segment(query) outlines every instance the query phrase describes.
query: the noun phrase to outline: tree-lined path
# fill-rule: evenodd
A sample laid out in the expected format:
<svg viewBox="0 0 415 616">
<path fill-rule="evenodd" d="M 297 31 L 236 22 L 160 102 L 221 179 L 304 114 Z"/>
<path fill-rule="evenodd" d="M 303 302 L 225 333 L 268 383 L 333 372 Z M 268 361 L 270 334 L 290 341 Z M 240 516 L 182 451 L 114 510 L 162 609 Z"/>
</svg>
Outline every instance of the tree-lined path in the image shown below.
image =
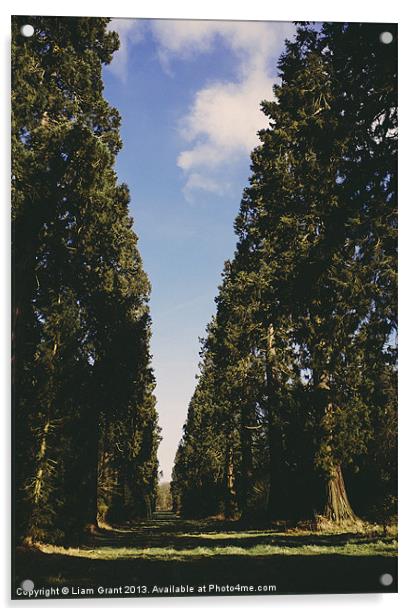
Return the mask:
<svg viewBox="0 0 415 616">
<path fill-rule="evenodd" d="M 277 526 L 251 529 L 238 522 L 182 520 L 170 512 L 156 513 L 153 520 L 99 531 L 81 546 L 74 548 L 43 546 L 41 550 L 22 549 L 16 557 L 20 577 L 36 578 L 36 586 L 65 585 L 83 588 L 114 587 L 133 585 L 148 587 L 139 592 L 149 596 L 192 594 L 181 590 L 172 592 L 171 586 L 189 586 L 217 585 L 221 587 L 240 585 L 269 587 L 269 592 L 291 593 L 308 592 L 378 592 L 384 589 L 380 583 L 380 576 L 388 572 L 396 578 L 397 564 L 397 537 L 392 528 L 385 537 L 380 528 L 367 534 L 342 533 L 336 534 L 317 533 L 306 528 L 289 532 Z M 154 586 L 163 587 L 164 591 L 153 591 Z M 207 595 L 220 592 L 212 589 Z M 385 590 L 394 590 L 395 584 Z"/>
<path fill-rule="evenodd" d="M 114 167 L 121 146 L 119 113 L 103 97 L 102 66 L 110 62 L 120 43 L 107 18 L 30 17 L 36 32 L 25 41 L 19 28 L 30 19 L 22 16 L 13 18 L 12 72 L 13 232 L 13 382 L 15 558 L 13 580 L 15 593 L 24 579 L 33 579 L 36 587 L 75 588 L 92 588 L 90 596 L 98 596 L 100 587 L 125 596 L 173 594 L 221 593 L 377 592 L 396 589 L 397 433 L 397 105 L 396 26 L 388 24 L 300 23 L 280 60 L 273 99 L 261 103 L 268 121 L 251 156 L 251 176 L 235 220 L 236 251 L 224 267 L 213 316 L 202 339 L 200 368 L 175 460 L 171 485 L 161 487 L 157 451 L 160 440 L 151 352 L 150 281 L 145 273 L 129 208 L 129 187 L 119 183 Z M 380 578 L 392 574 L 393 582 L 383 589 Z M 380 34 L 385 27 L 391 30 L 387 44 Z"/>
</svg>

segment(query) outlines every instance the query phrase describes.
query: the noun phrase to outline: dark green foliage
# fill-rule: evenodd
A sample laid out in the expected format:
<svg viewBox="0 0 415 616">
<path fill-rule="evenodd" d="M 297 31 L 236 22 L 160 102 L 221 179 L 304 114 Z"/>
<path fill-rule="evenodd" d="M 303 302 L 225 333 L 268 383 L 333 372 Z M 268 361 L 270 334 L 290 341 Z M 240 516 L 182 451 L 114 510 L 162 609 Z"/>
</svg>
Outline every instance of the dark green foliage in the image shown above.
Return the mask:
<svg viewBox="0 0 415 616">
<path fill-rule="evenodd" d="M 214 393 L 211 387 L 212 376 L 209 372 L 209 359 L 205 358 L 206 371 L 199 382 L 190 404 L 188 416 L 184 431 L 184 438 L 177 451 L 171 487 L 174 509 L 189 517 L 205 517 L 216 513 L 216 507 L 223 508 L 224 504 L 224 453 L 226 445 L 224 435 L 215 433 L 216 418 L 215 414 L 219 412 L 214 403 Z"/>
<path fill-rule="evenodd" d="M 380 508 L 392 512 L 396 497 L 396 243 L 397 221 L 396 194 L 397 114 L 396 67 L 396 26 L 388 24 L 324 24 L 321 28 L 299 23 L 295 40 L 288 43 L 279 63 L 281 83 L 274 88 L 275 99 L 261 105 L 270 123 L 260 134 L 261 145 L 252 152 L 252 175 L 235 222 L 238 243 L 233 261 L 225 265 L 224 281 L 217 299 L 217 312 L 214 328 L 209 328 L 197 394 L 200 401 L 195 425 L 192 405 L 175 466 L 177 500 L 195 505 L 190 490 L 199 483 L 208 489 L 213 476 L 205 460 L 221 451 L 223 476 L 229 478 L 230 450 L 233 482 L 226 515 L 233 516 L 235 506 L 244 517 L 262 508 L 273 518 L 299 519 L 320 513 L 336 524 L 356 520 L 342 479 L 345 471 L 360 514 L 369 515 Z M 211 490 L 207 510 L 223 512 L 222 498 Z M 393 32 L 394 43 L 382 45 L 378 36 L 384 29 Z M 262 502 L 254 496 L 265 492 Z M 207 396 L 206 384 L 214 395 Z"/>
<path fill-rule="evenodd" d="M 17 537 L 51 540 L 73 537 L 97 520 L 97 492 L 105 491 L 104 473 L 98 482 L 98 460 L 108 456 L 117 479 L 109 490 L 120 497 L 121 517 L 149 513 L 156 492 L 158 432 L 149 351 L 150 321 L 147 304 L 150 287 L 138 252 L 128 208 L 129 198 L 127 186 L 119 185 L 113 167 L 121 143 L 119 135 L 120 114 L 103 99 L 102 64 L 109 62 L 119 43 L 116 33 L 107 32 L 108 18 L 18 17 L 12 19 L 12 155 L 13 255 L 13 366 Z M 19 32 L 24 23 L 34 24 L 35 36 L 25 39 Z"/>
</svg>

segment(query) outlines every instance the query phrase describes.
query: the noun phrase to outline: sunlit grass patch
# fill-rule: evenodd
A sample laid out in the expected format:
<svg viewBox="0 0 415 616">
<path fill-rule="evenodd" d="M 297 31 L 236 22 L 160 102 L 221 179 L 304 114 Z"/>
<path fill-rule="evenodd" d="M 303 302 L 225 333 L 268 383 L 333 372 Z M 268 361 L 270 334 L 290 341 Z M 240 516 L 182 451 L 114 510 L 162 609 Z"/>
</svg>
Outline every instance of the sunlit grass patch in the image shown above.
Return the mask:
<svg viewBox="0 0 415 616">
<path fill-rule="evenodd" d="M 393 557 L 397 555 L 397 540 L 390 541 L 378 541 L 359 543 L 350 541 L 342 545 L 331 546 L 314 544 L 306 545 L 284 546 L 261 544 L 247 547 L 231 546 L 200 547 L 180 549 L 173 547 L 111 547 L 83 548 L 67 548 L 46 544 L 38 544 L 37 546 L 43 553 L 98 560 L 137 559 L 166 560 L 185 560 L 197 558 L 228 557 L 258 557 L 281 556 L 315 556 L 330 555 L 353 556 L 382 556 Z"/>
<path fill-rule="evenodd" d="M 282 536 L 282 533 L 278 533 L 277 531 L 263 531 L 260 530 L 256 531 L 234 531 L 214 532 L 216 531 L 197 533 L 182 533 L 181 537 L 191 538 L 195 538 L 217 540 L 246 539 L 256 537 L 265 537 Z"/>
<path fill-rule="evenodd" d="M 330 534 L 323 530 L 312 530 L 305 528 L 294 527 L 284 531 L 271 529 L 249 530 L 210 531 L 181 533 L 180 537 L 185 537 L 195 539 L 199 538 L 205 540 L 232 540 L 241 539 L 264 538 L 269 537 L 270 539 L 285 538 L 316 537 L 317 540 L 324 537 L 332 536 L 336 538 L 342 535 L 346 535 L 350 537 L 350 532 L 345 531 L 342 527 L 331 529 Z M 353 535 L 358 539 L 365 538 L 369 540 L 377 538 L 397 538 L 397 525 L 389 526 L 385 535 L 382 527 L 378 525 L 368 525 L 368 524 L 358 529 L 354 529 Z"/>
</svg>

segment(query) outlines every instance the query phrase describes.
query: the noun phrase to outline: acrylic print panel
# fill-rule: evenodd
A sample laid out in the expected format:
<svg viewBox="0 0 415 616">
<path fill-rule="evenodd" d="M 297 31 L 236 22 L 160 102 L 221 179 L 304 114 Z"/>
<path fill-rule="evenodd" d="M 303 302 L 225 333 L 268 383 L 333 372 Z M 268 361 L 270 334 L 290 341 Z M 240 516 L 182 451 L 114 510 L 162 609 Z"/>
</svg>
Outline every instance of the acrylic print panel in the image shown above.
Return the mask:
<svg viewBox="0 0 415 616">
<path fill-rule="evenodd" d="M 192 21 L 17 16 L 12 19 L 13 394 L 13 598 L 38 599 L 325 593 L 397 592 L 397 343 L 396 290 L 397 24 Z"/>
</svg>

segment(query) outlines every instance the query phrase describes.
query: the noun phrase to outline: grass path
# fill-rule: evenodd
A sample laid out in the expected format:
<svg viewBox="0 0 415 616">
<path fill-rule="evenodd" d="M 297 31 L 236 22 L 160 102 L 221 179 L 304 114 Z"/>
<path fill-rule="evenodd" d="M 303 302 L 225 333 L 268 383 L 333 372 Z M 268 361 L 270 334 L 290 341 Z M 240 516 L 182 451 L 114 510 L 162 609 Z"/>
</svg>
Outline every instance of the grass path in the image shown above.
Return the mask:
<svg viewBox="0 0 415 616">
<path fill-rule="evenodd" d="M 16 587 L 25 579 L 33 579 L 36 586 L 105 587 L 144 587 L 146 595 L 153 596 L 152 588 L 165 588 L 165 594 L 192 594 L 188 592 L 167 592 L 174 586 L 187 587 L 250 585 L 254 587 L 269 588 L 278 593 L 335 592 L 386 592 L 396 590 L 396 583 L 387 588 L 382 587 L 379 581 L 382 573 L 391 573 L 396 581 L 397 555 L 397 537 L 392 533 L 385 537 L 371 529 L 371 533 L 327 533 L 304 530 L 284 531 L 277 527 L 249 528 L 237 522 L 180 520 L 171 514 L 158 514 L 153 521 L 101 529 L 79 546 L 57 546 L 41 544 L 30 549 L 18 548 L 15 561 L 15 583 Z"/>
</svg>

